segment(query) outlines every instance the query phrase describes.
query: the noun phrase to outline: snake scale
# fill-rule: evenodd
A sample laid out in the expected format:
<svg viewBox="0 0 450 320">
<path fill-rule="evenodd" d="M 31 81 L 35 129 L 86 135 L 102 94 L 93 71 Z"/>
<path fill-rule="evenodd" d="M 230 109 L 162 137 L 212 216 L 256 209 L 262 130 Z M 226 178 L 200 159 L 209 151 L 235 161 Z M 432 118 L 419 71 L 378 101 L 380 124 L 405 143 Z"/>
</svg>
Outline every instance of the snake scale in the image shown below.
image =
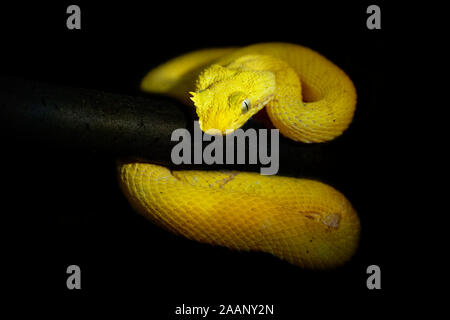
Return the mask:
<svg viewBox="0 0 450 320">
<path fill-rule="evenodd" d="M 122 162 L 117 165 L 120 186 L 133 208 L 156 224 L 184 237 L 201 242 L 241 250 L 266 252 L 304 268 L 317 269 L 333 268 L 342 265 L 353 256 L 358 246 L 360 230 L 360 223 L 357 213 L 344 195 L 332 187 L 314 180 L 277 176 L 265 176 L 255 173 L 232 171 L 173 171 L 158 165 L 142 162 Z M 312 143 L 329 141 L 342 134 L 352 121 L 356 103 L 356 90 L 351 80 L 340 68 L 318 53 L 306 47 L 287 43 L 263 43 L 240 48 L 208 49 L 195 51 L 172 59 L 150 71 L 142 80 L 141 87 L 144 91 L 172 96 L 195 108 L 202 131 L 215 130 L 225 135 L 239 128 L 251 117 L 264 108 L 270 121 L 286 138 L 305 143 Z"/>
</svg>

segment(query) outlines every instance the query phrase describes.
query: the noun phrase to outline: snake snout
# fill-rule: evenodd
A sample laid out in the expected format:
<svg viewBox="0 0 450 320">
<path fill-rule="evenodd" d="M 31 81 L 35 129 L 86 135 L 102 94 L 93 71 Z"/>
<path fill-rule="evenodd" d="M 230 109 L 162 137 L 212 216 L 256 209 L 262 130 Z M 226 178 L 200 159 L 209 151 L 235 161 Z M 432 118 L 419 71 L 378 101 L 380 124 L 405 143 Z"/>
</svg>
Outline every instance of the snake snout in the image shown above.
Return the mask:
<svg viewBox="0 0 450 320">
<path fill-rule="evenodd" d="M 206 124 L 199 121 L 199 124 L 202 131 L 209 135 L 226 135 L 231 133 L 235 131 L 235 130 L 236 129 L 231 126 L 225 126 L 221 125 L 218 123 L 214 123 L 212 124 L 208 123 Z"/>
</svg>

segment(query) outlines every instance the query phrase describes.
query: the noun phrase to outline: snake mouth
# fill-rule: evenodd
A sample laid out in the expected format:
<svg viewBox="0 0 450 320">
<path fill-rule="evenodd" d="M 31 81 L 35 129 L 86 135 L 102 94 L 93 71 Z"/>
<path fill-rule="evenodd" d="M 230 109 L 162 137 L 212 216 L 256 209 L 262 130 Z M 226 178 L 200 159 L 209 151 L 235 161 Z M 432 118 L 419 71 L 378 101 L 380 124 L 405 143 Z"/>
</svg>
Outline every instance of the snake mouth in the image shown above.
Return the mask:
<svg viewBox="0 0 450 320">
<path fill-rule="evenodd" d="M 239 128 L 233 129 L 235 128 L 228 128 L 224 129 L 210 128 L 207 129 L 203 128 L 202 127 L 201 123 L 199 123 L 201 128 L 204 133 L 209 135 L 214 136 L 220 135 L 225 136 L 230 134 L 237 130 Z"/>
</svg>

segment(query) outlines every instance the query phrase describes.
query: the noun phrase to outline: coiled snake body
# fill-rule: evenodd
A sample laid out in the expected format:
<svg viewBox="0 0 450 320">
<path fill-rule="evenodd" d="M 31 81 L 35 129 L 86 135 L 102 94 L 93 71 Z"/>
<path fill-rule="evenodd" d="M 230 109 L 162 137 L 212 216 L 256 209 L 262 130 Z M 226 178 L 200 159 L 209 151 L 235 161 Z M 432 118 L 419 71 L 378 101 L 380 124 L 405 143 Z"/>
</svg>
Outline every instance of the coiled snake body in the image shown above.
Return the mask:
<svg viewBox="0 0 450 320">
<path fill-rule="evenodd" d="M 233 249 L 264 251 L 304 268 L 331 268 L 345 263 L 355 253 L 359 240 L 360 224 L 357 214 L 345 196 L 330 186 L 317 181 L 277 176 L 263 176 L 258 173 L 210 171 L 173 171 L 155 164 L 135 162 L 118 164 L 120 185 L 132 206 L 155 223 L 175 233 L 196 241 L 229 247 Z M 212 49 L 196 51 L 173 59 L 149 72 L 142 82 L 143 91 L 171 95 L 191 105 L 193 100 L 202 131 L 214 130 L 226 134 L 238 128 L 264 107 L 273 125 L 285 136 L 293 140 L 307 143 L 329 141 L 342 133 L 351 122 L 356 104 L 356 91 L 351 81 L 344 72 L 320 54 L 302 46 L 284 43 L 264 43 L 241 48 Z"/>
</svg>

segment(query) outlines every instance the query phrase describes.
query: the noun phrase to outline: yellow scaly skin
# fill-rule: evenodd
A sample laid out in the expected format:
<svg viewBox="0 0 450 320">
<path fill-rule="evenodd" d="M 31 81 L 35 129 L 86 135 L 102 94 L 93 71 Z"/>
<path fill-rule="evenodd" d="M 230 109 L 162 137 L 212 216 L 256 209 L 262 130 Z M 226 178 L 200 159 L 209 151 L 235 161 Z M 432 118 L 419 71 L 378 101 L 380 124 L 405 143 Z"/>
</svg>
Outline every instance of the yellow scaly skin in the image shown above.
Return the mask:
<svg viewBox="0 0 450 320">
<path fill-rule="evenodd" d="M 137 211 L 159 225 L 175 233 L 197 241 L 239 250 L 251 250 L 267 252 L 304 268 L 333 268 L 347 262 L 357 249 L 360 230 L 359 218 L 349 202 L 340 192 L 329 186 L 317 181 L 234 171 L 171 171 L 155 164 L 122 162 L 118 166 L 120 185 L 131 204 Z M 307 143 L 329 141 L 340 135 L 351 123 L 356 103 L 356 91 L 351 81 L 344 72 L 324 57 L 310 49 L 296 45 L 283 43 L 265 43 L 238 49 L 234 48 L 195 51 L 174 59 L 152 70 L 143 80 L 141 86 L 144 91 L 171 95 L 190 105 L 194 104 L 202 130 L 206 132 L 210 130 L 227 134 L 242 126 L 249 118 L 264 108 L 275 127 L 287 138 Z"/>
</svg>

